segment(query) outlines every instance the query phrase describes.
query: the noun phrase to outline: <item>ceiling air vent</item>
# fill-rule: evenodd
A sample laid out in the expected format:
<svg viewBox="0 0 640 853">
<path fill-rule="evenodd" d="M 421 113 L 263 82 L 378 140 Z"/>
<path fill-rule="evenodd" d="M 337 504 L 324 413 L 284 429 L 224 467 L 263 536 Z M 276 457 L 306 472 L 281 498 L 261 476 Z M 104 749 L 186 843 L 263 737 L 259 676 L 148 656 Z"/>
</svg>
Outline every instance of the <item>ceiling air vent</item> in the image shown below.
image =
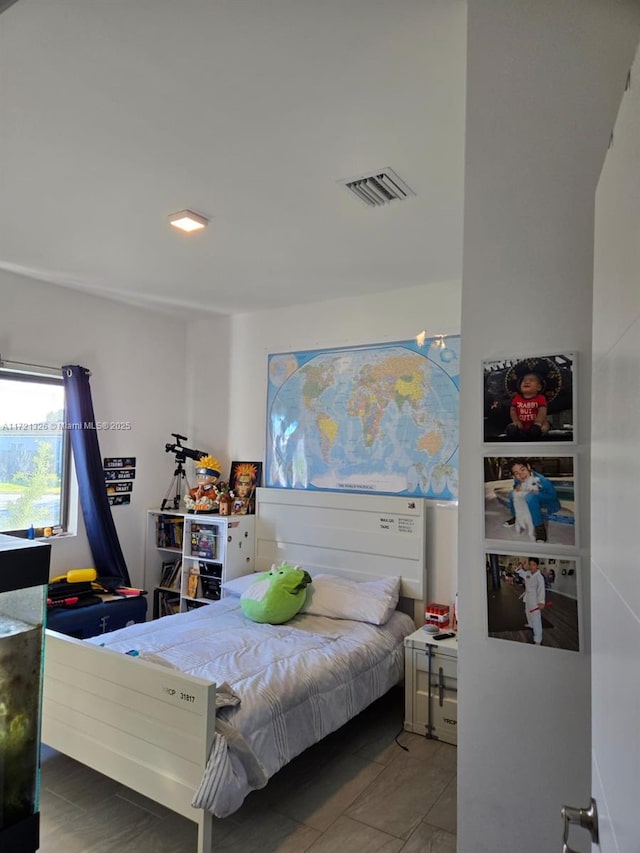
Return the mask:
<svg viewBox="0 0 640 853">
<path fill-rule="evenodd" d="M 399 176 L 391 168 L 385 168 L 373 173 L 354 178 L 343 180 L 339 182 L 343 185 L 362 202 L 369 206 L 381 206 L 396 200 L 403 200 L 415 194 Z"/>
</svg>

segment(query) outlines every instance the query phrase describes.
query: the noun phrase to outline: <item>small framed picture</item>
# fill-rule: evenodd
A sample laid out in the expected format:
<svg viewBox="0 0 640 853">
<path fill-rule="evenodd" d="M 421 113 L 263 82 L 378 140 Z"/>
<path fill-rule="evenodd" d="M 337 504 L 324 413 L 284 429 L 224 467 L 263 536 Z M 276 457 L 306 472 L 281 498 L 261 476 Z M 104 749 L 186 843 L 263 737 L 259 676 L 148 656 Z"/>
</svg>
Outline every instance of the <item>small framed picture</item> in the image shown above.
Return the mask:
<svg viewBox="0 0 640 853">
<path fill-rule="evenodd" d="M 577 411 L 574 398 L 576 357 L 574 352 L 540 356 L 515 357 L 483 361 L 484 424 L 483 433 L 485 443 L 496 442 L 525 443 L 530 442 L 575 442 L 574 412 Z"/>
<path fill-rule="evenodd" d="M 232 461 L 229 479 L 229 488 L 233 496 L 233 502 L 231 508 L 231 514 L 255 514 L 255 490 L 261 485 L 262 469 L 262 462 L 252 462 Z"/>
<path fill-rule="evenodd" d="M 577 559 L 496 552 L 488 552 L 485 556 L 485 565 L 487 596 L 488 637 L 575 651 L 580 651 L 580 579 Z"/>
<path fill-rule="evenodd" d="M 516 456 L 508 457 L 484 456 L 484 508 L 485 538 L 506 541 L 526 546 L 533 544 L 537 547 L 550 545 L 575 547 L 578 541 L 576 533 L 577 509 L 576 468 L 574 456 L 542 456 L 532 457 Z"/>
</svg>

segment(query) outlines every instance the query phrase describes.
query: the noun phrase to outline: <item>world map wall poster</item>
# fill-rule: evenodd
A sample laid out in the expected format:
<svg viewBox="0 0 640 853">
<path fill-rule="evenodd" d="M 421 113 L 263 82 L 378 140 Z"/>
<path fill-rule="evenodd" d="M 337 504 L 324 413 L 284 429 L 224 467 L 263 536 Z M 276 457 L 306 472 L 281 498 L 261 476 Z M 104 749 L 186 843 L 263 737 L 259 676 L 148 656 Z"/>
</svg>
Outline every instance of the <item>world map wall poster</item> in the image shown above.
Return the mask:
<svg viewBox="0 0 640 853">
<path fill-rule="evenodd" d="M 439 336 L 419 342 L 414 340 L 375 345 L 271 354 L 268 358 L 266 469 L 265 484 L 269 487 L 379 493 L 445 500 L 458 500 L 459 390 L 460 336 Z"/>
</svg>

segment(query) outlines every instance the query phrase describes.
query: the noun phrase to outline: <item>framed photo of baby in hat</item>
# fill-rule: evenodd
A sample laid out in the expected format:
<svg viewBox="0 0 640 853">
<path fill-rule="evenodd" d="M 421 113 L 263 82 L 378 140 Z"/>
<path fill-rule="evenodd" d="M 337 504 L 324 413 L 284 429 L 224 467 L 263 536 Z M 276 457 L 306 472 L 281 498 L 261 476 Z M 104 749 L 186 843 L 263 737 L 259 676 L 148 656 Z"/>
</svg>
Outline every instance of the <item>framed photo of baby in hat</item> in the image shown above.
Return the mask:
<svg viewBox="0 0 640 853">
<path fill-rule="evenodd" d="M 484 418 L 483 429 L 484 442 L 507 442 L 511 443 L 540 442 L 576 442 L 574 412 L 577 411 L 574 398 L 576 357 L 574 352 L 548 355 L 521 356 L 483 361 Z"/>
</svg>

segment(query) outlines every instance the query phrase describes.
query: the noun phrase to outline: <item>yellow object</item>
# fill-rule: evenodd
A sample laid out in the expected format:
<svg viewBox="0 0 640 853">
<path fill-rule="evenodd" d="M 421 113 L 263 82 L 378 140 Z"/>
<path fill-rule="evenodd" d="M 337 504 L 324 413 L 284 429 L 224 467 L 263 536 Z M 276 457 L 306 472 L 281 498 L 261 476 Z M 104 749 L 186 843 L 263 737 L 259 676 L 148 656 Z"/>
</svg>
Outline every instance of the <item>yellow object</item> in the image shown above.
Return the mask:
<svg viewBox="0 0 640 853">
<path fill-rule="evenodd" d="M 95 581 L 97 577 L 97 571 L 93 568 L 85 568 L 83 569 L 74 569 L 70 570 L 64 575 L 60 575 L 53 578 L 49 583 L 54 583 L 58 581 L 65 581 L 69 583 L 82 582 L 90 582 Z"/>
<path fill-rule="evenodd" d="M 211 455 L 207 455 L 200 458 L 195 464 L 196 475 L 200 469 L 205 469 L 209 472 L 212 472 L 216 478 L 220 476 L 221 466 L 219 460 Z"/>
</svg>

